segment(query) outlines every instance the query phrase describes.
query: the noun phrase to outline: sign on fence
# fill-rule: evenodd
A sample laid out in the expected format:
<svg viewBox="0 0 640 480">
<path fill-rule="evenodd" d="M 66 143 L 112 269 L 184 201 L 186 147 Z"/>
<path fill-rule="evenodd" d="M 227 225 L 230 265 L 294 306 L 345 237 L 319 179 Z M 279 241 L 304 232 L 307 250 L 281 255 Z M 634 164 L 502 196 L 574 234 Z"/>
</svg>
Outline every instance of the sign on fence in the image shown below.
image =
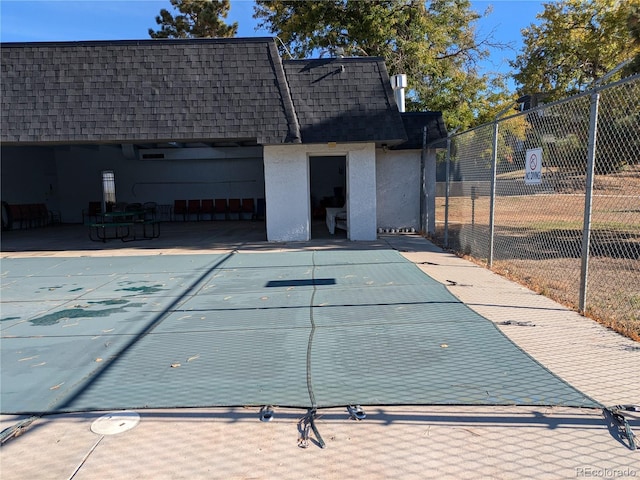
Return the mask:
<svg viewBox="0 0 640 480">
<path fill-rule="evenodd" d="M 542 148 L 536 148 L 526 150 L 525 171 L 525 185 L 541 184 L 542 174 Z"/>
</svg>

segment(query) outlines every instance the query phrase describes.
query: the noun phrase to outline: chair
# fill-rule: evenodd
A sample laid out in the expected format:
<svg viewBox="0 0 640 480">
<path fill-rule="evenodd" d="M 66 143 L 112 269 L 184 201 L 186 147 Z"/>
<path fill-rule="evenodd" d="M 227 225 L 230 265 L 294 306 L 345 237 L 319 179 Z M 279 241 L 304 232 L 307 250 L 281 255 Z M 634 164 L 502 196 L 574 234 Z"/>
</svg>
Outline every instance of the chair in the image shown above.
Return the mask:
<svg viewBox="0 0 640 480">
<path fill-rule="evenodd" d="M 83 223 L 89 223 L 93 222 L 96 223 L 99 221 L 98 217 L 102 216 L 102 202 L 96 201 L 90 201 L 87 210 L 83 210 L 82 213 L 83 219 Z"/>
<path fill-rule="evenodd" d="M 26 218 L 24 214 L 24 210 L 21 205 L 17 204 L 9 204 L 8 207 L 9 223 L 11 226 L 11 228 L 16 228 L 16 225 L 19 224 L 18 228 L 22 228 L 25 224 Z"/>
<path fill-rule="evenodd" d="M 157 213 L 158 207 L 156 202 L 145 202 L 142 206 L 142 208 L 144 212 L 144 219 L 147 220 L 155 220 L 157 217 Z"/>
<path fill-rule="evenodd" d="M 50 212 L 45 204 L 40 203 L 36 205 L 36 209 L 38 218 L 41 225 L 49 225 L 52 221 L 52 212 Z"/>
<path fill-rule="evenodd" d="M 40 227 L 46 225 L 48 222 L 48 212 L 46 208 L 43 204 L 28 204 L 27 206 L 28 212 L 29 226 L 34 227 L 32 226 Z"/>
<path fill-rule="evenodd" d="M 241 202 L 241 211 L 243 215 L 248 214 L 251 220 L 255 219 L 255 212 L 254 199 L 252 198 L 243 198 Z"/>
<path fill-rule="evenodd" d="M 223 215 L 223 219 L 227 219 L 227 200 L 225 199 L 215 199 L 214 208 L 214 214 L 217 215 Z"/>
<path fill-rule="evenodd" d="M 112 212 L 126 212 L 129 204 L 126 202 L 116 202 L 112 207 Z"/>
<path fill-rule="evenodd" d="M 240 220 L 242 211 L 241 207 L 241 203 L 240 199 L 234 198 L 232 198 L 228 200 L 228 214 L 238 215 L 236 216 Z"/>
<path fill-rule="evenodd" d="M 214 208 L 214 203 L 213 199 L 202 199 L 201 202 L 201 208 L 200 210 L 201 216 L 208 215 L 210 216 L 210 220 L 213 220 L 215 211 Z"/>
<path fill-rule="evenodd" d="M 200 207 L 201 209 L 200 200 L 198 199 L 194 199 L 192 200 L 188 200 L 187 213 L 187 214 L 190 220 L 191 216 L 192 215 L 196 215 L 196 218 L 198 222 L 200 219 Z"/>
<path fill-rule="evenodd" d="M 174 218 L 174 220 L 176 215 L 182 215 L 183 221 L 186 221 L 187 209 L 187 201 L 185 200 L 174 200 L 173 214 Z"/>
</svg>

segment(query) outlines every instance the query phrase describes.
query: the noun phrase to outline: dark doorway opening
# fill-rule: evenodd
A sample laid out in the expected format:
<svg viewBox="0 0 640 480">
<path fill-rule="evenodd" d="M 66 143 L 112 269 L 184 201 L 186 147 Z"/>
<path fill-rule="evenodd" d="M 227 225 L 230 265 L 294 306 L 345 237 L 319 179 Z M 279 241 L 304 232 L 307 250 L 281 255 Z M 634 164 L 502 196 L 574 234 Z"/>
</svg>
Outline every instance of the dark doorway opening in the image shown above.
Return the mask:
<svg viewBox="0 0 640 480">
<path fill-rule="evenodd" d="M 331 235 L 326 222 L 326 208 L 346 208 L 347 189 L 346 178 L 346 156 L 313 156 L 309 158 L 311 221 L 311 238 L 315 239 L 324 238 L 347 238 L 347 231 L 337 227 Z"/>
</svg>

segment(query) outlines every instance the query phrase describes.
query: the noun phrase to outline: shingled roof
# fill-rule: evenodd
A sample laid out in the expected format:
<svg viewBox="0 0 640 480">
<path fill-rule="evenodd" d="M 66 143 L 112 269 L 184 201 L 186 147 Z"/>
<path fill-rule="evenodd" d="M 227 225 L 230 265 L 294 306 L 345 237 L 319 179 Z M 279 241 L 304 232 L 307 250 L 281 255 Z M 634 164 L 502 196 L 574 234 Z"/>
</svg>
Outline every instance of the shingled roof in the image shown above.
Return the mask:
<svg viewBox="0 0 640 480">
<path fill-rule="evenodd" d="M 298 119 L 303 143 L 348 142 L 369 142 L 373 141 L 390 145 L 400 143 L 407 139 L 399 112 L 394 99 L 387 71 L 383 59 L 375 57 L 341 58 L 284 61 L 283 63 Z"/>
<path fill-rule="evenodd" d="M 380 58 L 342 58 L 281 61 L 273 38 L 228 38 L 214 39 L 23 43 L 3 44 L 1 50 L 1 120 L 0 141 L 8 145 L 31 144 L 191 142 L 242 142 L 246 144 L 261 144 L 351 142 L 372 142 L 393 146 L 407 141 L 406 127 L 413 128 L 413 123 L 404 123 L 395 103 L 384 61 Z"/>
<path fill-rule="evenodd" d="M 253 139 L 260 144 L 299 143 L 299 132 L 276 46 L 272 38 L 243 39 L 154 40 L 134 41 L 2 44 L 2 125 L 1 140 L 5 143 L 48 142 L 52 143 L 193 140 Z"/>
<path fill-rule="evenodd" d="M 402 120 L 408 139 L 408 141 L 392 148 L 399 150 L 414 149 L 421 149 L 425 139 L 427 145 L 439 140 L 447 137 L 447 132 L 441 112 L 431 111 L 425 112 L 411 112 L 401 113 Z M 424 128 L 426 128 L 426 140 L 424 137 Z"/>
</svg>

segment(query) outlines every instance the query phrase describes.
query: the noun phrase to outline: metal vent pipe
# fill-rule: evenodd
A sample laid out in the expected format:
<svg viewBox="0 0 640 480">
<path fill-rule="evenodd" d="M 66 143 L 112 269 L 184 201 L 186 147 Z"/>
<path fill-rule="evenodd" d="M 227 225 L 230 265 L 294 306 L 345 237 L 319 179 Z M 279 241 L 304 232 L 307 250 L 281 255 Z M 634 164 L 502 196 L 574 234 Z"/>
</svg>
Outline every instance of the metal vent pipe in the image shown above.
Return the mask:
<svg viewBox="0 0 640 480">
<path fill-rule="evenodd" d="M 407 78 L 406 74 L 398 74 L 391 77 L 391 85 L 394 92 L 396 103 L 400 112 L 405 112 L 405 93 L 404 91 L 407 86 Z"/>
</svg>

